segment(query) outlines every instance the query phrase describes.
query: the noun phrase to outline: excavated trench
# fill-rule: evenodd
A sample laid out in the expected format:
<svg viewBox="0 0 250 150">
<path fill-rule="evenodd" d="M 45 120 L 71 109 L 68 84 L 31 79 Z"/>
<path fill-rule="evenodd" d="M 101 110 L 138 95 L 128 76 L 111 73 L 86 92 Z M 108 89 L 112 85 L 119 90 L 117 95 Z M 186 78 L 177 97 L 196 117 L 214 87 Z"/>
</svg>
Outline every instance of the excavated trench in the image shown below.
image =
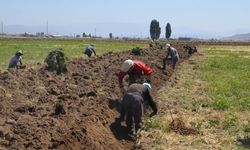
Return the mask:
<svg viewBox="0 0 250 150">
<path fill-rule="evenodd" d="M 116 75 L 123 61 L 127 59 L 141 60 L 154 69 L 152 78 L 153 88 L 153 93 L 157 92 L 158 89 L 167 82 L 172 73 L 172 70 L 165 71 L 161 70 L 162 60 L 166 54 L 166 49 L 149 48 L 141 51 L 142 55 L 138 56 L 131 55 L 129 51 L 117 53 L 110 52 L 96 58 L 84 59 L 75 59 L 67 63 L 68 73 L 59 75 L 55 73 L 46 71 L 43 65 L 37 66 L 33 68 L 27 68 L 18 73 L 0 72 L 0 149 L 92 149 L 133 149 L 134 143 L 127 139 L 125 126 L 119 126 L 115 119 L 120 115 L 117 110 L 118 100 L 121 96 Z M 179 43 L 172 45 L 178 49 L 181 57 L 180 63 L 188 58 L 187 52 L 182 48 L 184 44 Z M 167 68 L 171 68 L 169 63 Z"/>
</svg>

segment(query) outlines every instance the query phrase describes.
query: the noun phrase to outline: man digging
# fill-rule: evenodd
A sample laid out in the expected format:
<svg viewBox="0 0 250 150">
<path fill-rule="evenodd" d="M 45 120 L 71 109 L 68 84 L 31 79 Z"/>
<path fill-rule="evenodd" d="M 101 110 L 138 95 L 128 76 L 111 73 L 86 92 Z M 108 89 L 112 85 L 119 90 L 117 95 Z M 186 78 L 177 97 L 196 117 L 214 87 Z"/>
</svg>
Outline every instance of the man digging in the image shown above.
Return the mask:
<svg viewBox="0 0 250 150">
<path fill-rule="evenodd" d="M 141 127 L 142 119 L 143 115 L 146 110 L 146 106 L 149 105 L 153 111 L 149 116 L 153 116 L 157 114 L 158 109 L 156 104 L 153 99 L 151 92 L 151 86 L 149 83 L 137 84 L 139 83 L 135 83 L 130 85 L 128 89 L 124 95 L 122 101 L 122 107 L 120 115 L 120 121 L 123 121 L 126 115 L 126 122 L 127 128 L 129 132 L 128 136 L 134 139 L 137 132 Z"/>
</svg>

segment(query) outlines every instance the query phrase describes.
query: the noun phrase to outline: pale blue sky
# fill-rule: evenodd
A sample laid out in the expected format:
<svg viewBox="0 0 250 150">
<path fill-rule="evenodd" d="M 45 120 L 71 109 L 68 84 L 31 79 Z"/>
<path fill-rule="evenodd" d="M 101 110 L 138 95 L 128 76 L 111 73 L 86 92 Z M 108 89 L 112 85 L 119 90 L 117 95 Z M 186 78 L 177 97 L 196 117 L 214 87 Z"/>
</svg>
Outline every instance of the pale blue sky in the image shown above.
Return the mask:
<svg viewBox="0 0 250 150">
<path fill-rule="evenodd" d="M 148 36 L 149 26 L 152 19 L 157 19 L 160 23 L 162 30 L 162 37 L 167 21 L 171 24 L 174 36 L 209 36 L 226 36 L 238 33 L 250 33 L 250 0 L 87 0 L 89 1 L 81 0 L 0 0 L 0 21 L 4 22 L 5 30 L 7 32 L 19 32 L 17 31 L 10 31 L 12 25 L 20 25 L 27 26 L 41 30 L 45 30 L 46 20 L 49 20 L 50 31 L 54 34 L 76 34 L 84 32 L 88 32 L 102 35 L 111 32 L 118 35 L 139 36 Z"/>
</svg>

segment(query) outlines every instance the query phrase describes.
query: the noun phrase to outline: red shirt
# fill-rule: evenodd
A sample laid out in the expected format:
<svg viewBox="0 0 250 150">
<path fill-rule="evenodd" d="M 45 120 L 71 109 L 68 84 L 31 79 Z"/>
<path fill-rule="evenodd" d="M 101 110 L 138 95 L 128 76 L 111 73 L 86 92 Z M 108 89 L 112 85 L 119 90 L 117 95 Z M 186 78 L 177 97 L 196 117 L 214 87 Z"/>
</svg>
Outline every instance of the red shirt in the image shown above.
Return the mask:
<svg viewBox="0 0 250 150">
<path fill-rule="evenodd" d="M 133 61 L 134 63 L 132 70 L 128 71 L 131 73 L 136 74 L 143 74 L 143 73 L 147 75 L 151 75 L 153 71 L 153 69 L 152 69 L 144 63 L 140 61 Z M 117 74 L 118 78 L 119 84 L 122 84 L 122 79 L 123 81 L 124 76 L 128 74 L 128 72 L 123 72 L 121 71 Z"/>
</svg>

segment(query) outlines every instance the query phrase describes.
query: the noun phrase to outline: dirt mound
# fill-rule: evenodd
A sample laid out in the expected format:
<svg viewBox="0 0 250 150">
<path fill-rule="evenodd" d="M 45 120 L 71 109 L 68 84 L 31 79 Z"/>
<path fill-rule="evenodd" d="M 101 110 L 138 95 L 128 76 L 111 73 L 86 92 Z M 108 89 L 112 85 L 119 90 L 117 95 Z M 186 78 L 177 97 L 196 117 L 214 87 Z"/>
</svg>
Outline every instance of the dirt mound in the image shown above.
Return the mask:
<svg viewBox="0 0 250 150">
<path fill-rule="evenodd" d="M 162 64 L 162 60 L 166 53 L 166 50 L 150 48 L 141 51 L 141 55 L 130 55 L 130 52 L 113 53 L 111 52 L 95 58 L 85 59 L 74 59 L 67 64 L 68 72 L 64 74 L 58 75 L 55 73 L 44 70 L 44 66 L 40 66 L 35 68 L 27 68 L 17 74 L 6 72 L 0 73 L 0 149 L 133 149 L 133 142 L 126 140 L 125 131 L 122 127 L 117 127 L 115 120 L 119 115 L 115 107 L 111 107 L 111 103 L 116 103 L 120 96 L 117 78 L 114 74 L 119 71 L 120 66 L 123 61 L 129 58 L 143 61 L 154 69 L 152 80 L 155 92 L 164 84 L 172 73 L 170 69 L 165 73 L 159 68 Z M 182 49 L 183 45 L 179 44 L 173 46 L 180 50 L 181 62 L 188 57 L 187 53 Z"/>
</svg>

